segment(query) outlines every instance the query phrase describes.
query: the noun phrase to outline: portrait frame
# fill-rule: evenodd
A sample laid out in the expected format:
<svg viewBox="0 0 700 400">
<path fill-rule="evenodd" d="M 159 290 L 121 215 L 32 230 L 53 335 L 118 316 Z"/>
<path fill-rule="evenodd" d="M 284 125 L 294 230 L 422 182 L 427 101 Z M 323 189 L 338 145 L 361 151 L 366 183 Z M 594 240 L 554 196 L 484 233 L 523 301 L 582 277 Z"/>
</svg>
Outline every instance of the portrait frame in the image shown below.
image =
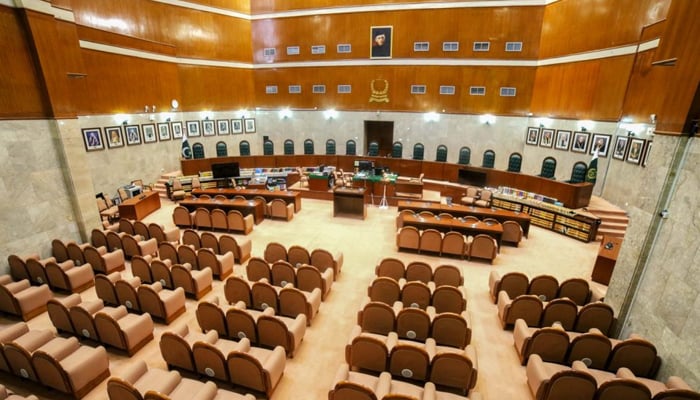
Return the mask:
<svg viewBox="0 0 700 400">
<path fill-rule="evenodd" d="M 143 139 L 144 143 L 153 143 L 157 142 L 158 137 L 157 137 L 155 128 L 155 124 L 150 123 L 152 124 L 142 124 Z"/>
<path fill-rule="evenodd" d="M 217 120 L 217 129 L 218 135 L 229 135 L 230 133 L 230 121 L 227 119 L 223 119 L 221 120 Z"/>
<path fill-rule="evenodd" d="M 85 146 L 86 151 L 93 151 L 104 150 L 105 146 L 102 136 L 102 131 L 99 127 L 97 128 L 86 128 L 82 129 L 82 134 Z"/>
<path fill-rule="evenodd" d="M 624 161 L 628 147 L 629 143 L 629 136 L 624 136 L 618 135 L 616 138 L 612 154 L 612 158 L 615 159 Z"/>
<path fill-rule="evenodd" d="M 533 145 L 537 145 L 538 143 L 539 138 L 540 128 L 536 127 L 529 127 L 527 128 L 526 137 L 526 144 Z"/>
<path fill-rule="evenodd" d="M 133 145 L 137 145 L 141 144 L 140 125 L 127 125 L 125 128 L 126 144 L 130 146 Z"/>
<path fill-rule="evenodd" d="M 172 135 L 173 139 L 183 138 L 183 125 L 181 121 L 173 121 L 175 122 L 171 122 L 171 127 Z"/>
<path fill-rule="evenodd" d="M 553 147 L 554 141 L 555 131 L 554 129 L 546 128 L 542 128 L 540 133 L 539 146 L 542 147 L 546 147 L 550 148 Z"/>
<path fill-rule="evenodd" d="M 202 126 L 202 136 L 214 136 L 216 135 L 215 122 L 214 120 L 204 120 L 201 122 Z"/>
<path fill-rule="evenodd" d="M 158 139 L 161 141 L 171 140 L 170 126 L 171 125 L 166 122 L 164 123 L 159 123 L 157 124 L 158 132 Z"/>
<path fill-rule="evenodd" d="M 245 133 L 255 133 L 256 131 L 256 122 L 254 118 L 247 118 L 243 120 L 244 124 L 244 129 Z"/>
<path fill-rule="evenodd" d="M 632 138 L 630 141 L 629 147 L 626 158 L 626 161 L 635 164 L 640 164 L 644 151 L 646 141 L 643 139 Z"/>
<path fill-rule="evenodd" d="M 557 130 L 556 137 L 554 145 L 554 149 L 563 150 L 565 151 L 569 149 L 572 135 L 572 131 L 568 130 Z"/>
<path fill-rule="evenodd" d="M 122 131 L 121 126 L 114 126 L 110 127 L 105 127 L 105 138 L 109 149 L 114 148 L 123 147 L 124 143 Z"/>
<path fill-rule="evenodd" d="M 598 157 L 607 157 L 609 150 L 609 146 L 612 136 L 607 134 L 598 134 L 594 133 L 592 136 L 590 149 L 588 153 L 592 155 L 598 147 Z M 598 146 L 599 142 L 602 145 Z"/>
<path fill-rule="evenodd" d="M 370 38 L 369 42 L 370 46 L 370 59 L 392 59 L 392 52 L 393 26 L 372 26 L 370 29 Z M 384 40 L 380 43 L 375 44 L 375 38 L 379 37 L 383 34 Z"/>
<path fill-rule="evenodd" d="M 190 121 L 186 121 L 186 127 L 188 139 L 190 137 L 197 137 L 201 136 L 200 127 L 200 121 L 198 120 L 192 120 Z"/>
<path fill-rule="evenodd" d="M 590 138 L 590 133 L 581 131 L 575 131 L 573 137 L 570 149 L 571 152 L 586 153 L 587 151 Z"/>
<path fill-rule="evenodd" d="M 232 134 L 242 134 L 243 132 L 243 124 L 242 119 L 232 119 L 231 122 L 231 130 Z"/>
<path fill-rule="evenodd" d="M 641 163 L 642 167 L 646 167 L 648 163 L 650 151 L 651 151 L 653 143 L 653 141 L 649 140 L 648 140 L 645 147 L 643 158 Z"/>
</svg>

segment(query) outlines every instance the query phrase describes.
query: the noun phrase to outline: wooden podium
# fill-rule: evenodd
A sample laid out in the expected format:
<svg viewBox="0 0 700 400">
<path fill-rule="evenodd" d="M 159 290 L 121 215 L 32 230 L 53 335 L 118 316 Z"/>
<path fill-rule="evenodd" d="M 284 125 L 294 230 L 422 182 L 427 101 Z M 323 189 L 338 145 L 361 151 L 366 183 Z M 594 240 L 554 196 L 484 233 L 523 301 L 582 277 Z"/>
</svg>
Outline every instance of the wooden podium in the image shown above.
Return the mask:
<svg viewBox="0 0 700 400">
<path fill-rule="evenodd" d="M 611 237 L 603 236 L 599 249 L 599 252 L 594 265 L 592 273 L 592 280 L 601 284 L 608 285 L 610 281 L 612 273 L 614 269 L 621 245 L 623 239 L 618 237 Z"/>
</svg>

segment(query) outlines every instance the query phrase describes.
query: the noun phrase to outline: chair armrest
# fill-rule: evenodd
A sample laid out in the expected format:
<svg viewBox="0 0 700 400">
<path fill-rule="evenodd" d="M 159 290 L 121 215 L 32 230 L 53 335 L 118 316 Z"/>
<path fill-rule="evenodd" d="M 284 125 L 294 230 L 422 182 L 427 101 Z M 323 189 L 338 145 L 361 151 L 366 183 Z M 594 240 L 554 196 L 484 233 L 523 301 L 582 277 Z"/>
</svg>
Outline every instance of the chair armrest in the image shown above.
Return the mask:
<svg viewBox="0 0 700 400">
<path fill-rule="evenodd" d="M 501 316 L 505 316 L 505 308 L 511 304 L 512 302 L 508 295 L 505 291 L 500 291 L 498 294 L 498 303 L 497 301 L 498 315 Z"/>
<path fill-rule="evenodd" d="M 141 250 L 144 255 L 151 255 L 156 253 L 157 252 L 158 244 L 156 239 L 155 238 L 151 238 L 151 239 L 139 242 L 139 246 Z"/>
<path fill-rule="evenodd" d="M 692 391 L 693 389 L 681 378 L 677 376 L 670 376 L 666 384 L 669 389 L 675 389 L 688 390 Z"/>
<path fill-rule="evenodd" d="M 497 297 L 496 288 L 501 279 L 500 275 L 497 271 L 493 270 L 492 270 L 489 275 L 489 292 L 494 299 L 498 298 Z"/>
<path fill-rule="evenodd" d="M 382 399 L 384 396 L 390 392 L 392 383 L 392 378 L 390 373 L 384 370 L 379 376 L 378 380 L 377 385 L 374 389 L 374 391 L 378 399 Z"/>
<path fill-rule="evenodd" d="M 276 346 L 271 353 L 267 358 L 263 364 L 263 369 L 268 372 L 270 377 L 273 383 L 280 378 L 284 371 L 285 366 L 286 362 L 286 352 L 282 346 Z"/>
<path fill-rule="evenodd" d="M 342 363 L 338 369 L 332 382 L 331 381 L 331 385 L 330 389 L 333 390 L 335 387 L 336 383 L 347 380 L 349 373 L 349 365 L 346 363 Z"/>
<path fill-rule="evenodd" d="M 518 317 L 514 325 L 513 332 L 513 336 L 514 344 L 519 353 L 522 353 L 524 343 L 527 339 L 531 337 L 531 331 L 524 320 Z"/>
<path fill-rule="evenodd" d="M 133 384 L 141 377 L 147 373 L 148 368 L 145 362 L 140 360 L 133 363 L 123 371 L 119 374 L 117 374 L 118 377 L 127 382 Z"/>
<path fill-rule="evenodd" d="M 115 320 L 122 318 L 128 314 L 126 307 L 122 305 L 123 306 L 113 307 L 106 307 L 99 311 L 97 314 L 104 314 L 111 318 Z"/>
</svg>

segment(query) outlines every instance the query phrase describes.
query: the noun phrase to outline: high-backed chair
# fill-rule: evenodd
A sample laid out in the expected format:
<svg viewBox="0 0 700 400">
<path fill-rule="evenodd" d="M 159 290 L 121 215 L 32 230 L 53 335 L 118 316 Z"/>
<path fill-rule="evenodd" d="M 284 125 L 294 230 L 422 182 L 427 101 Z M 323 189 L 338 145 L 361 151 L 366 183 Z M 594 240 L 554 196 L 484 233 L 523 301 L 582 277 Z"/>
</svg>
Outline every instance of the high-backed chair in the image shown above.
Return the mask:
<svg viewBox="0 0 700 400">
<path fill-rule="evenodd" d="M 40 256 L 38 254 L 34 254 L 26 256 L 20 256 L 12 254 L 8 256 L 8 262 L 11 276 L 14 281 L 20 281 L 24 279 L 31 280 L 31 277 L 27 268 L 26 261 L 31 258 L 34 259 L 39 259 Z"/>
<path fill-rule="evenodd" d="M 234 304 L 240 301 L 244 302 L 247 308 L 252 308 L 253 306 L 251 283 L 239 277 L 232 276 L 225 280 L 224 289 L 225 298 L 229 304 Z"/>
<path fill-rule="evenodd" d="M 70 258 L 68 254 L 67 247 L 63 241 L 59 239 L 53 239 L 51 243 L 51 249 L 52 257 L 54 257 L 56 262 L 60 263 L 66 261 Z"/>
<path fill-rule="evenodd" d="M 133 223 L 135 221 L 124 218 L 119 219 L 119 232 L 124 233 L 131 235 L 136 235 L 136 234 Z M 144 239 L 143 236 L 142 239 Z"/>
<path fill-rule="evenodd" d="M 287 261 L 288 257 L 286 247 L 279 243 L 275 242 L 269 242 L 266 246 L 264 253 L 264 258 L 268 263 L 272 263 L 278 260 L 282 260 Z"/>
<path fill-rule="evenodd" d="M 107 384 L 107 393 L 110 400 L 144 400 L 146 393 L 170 393 L 181 383 L 182 379 L 179 373 L 175 371 L 168 371 L 157 368 L 148 368 L 144 360 L 136 360 L 128 366 L 116 376 L 110 377 Z"/>
<path fill-rule="evenodd" d="M 465 254 L 467 254 L 468 250 L 468 244 L 466 239 L 464 235 L 459 232 L 454 231 L 450 231 L 445 233 L 441 244 L 441 255 L 452 255 L 457 257 L 463 259 Z"/>
<path fill-rule="evenodd" d="M 116 308 L 105 308 L 96 313 L 94 317 L 97 333 L 102 343 L 124 351 L 130 356 L 134 354 L 153 339 L 153 321 L 148 313 L 138 315 L 128 313 L 125 307 L 121 306 Z"/>
<path fill-rule="evenodd" d="M 141 285 L 137 292 L 142 311 L 150 314 L 153 318 L 164 322 L 168 324 L 185 312 L 185 293 L 183 288 L 179 287 L 174 290 L 170 290 L 164 289 L 160 282 L 156 282 L 151 285 Z"/>
<path fill-rule="evenodd" d="M 460 314 L 448 312 L 436 314 L 433 318 L 431 328 L 431 335 L 437 345 L 444 346 L 448 346 L 458 348 L 464 348 L 470 343 L 472 334 L 471 325 L 468 312 L 464 311 Z"/>
<path fill-rule="evenodd" d="M 496 257 L 498 250 L 498 245 L 495 238 L 485 234 L 478 234 L 473 239 L 468 248 L 468 259 L 479 258 L 489 260 L 491 264 Z"/>
<path fill-rule="evenodd" d="M 436 161 L 439 162 L 445 162 L 447 161 L 448 149 L 446 145 L 440 145 L 439 144 L 436 150 Z"/>
<path fill-rule="evenodd" d="M 411 343 L 401 340 L 395 345 L 391 347 L 389 358 L 389 364 L 388 369 L 391 374 L 395 376 L 418 381 L 426 381 L 428 378 L 431 356 L 426 349 L 427 345 L 415 342 Z"/>
<path fill-rule="evenodd" d="M 339 368 L 331 385 L 328 395 L 328 400 L 376 400 L 387 394 L 390 389 L 392 381 L 391 376 L 389 372 L 382 372 L 378 377 L 374 375 L 351 371 L 349 365 L 344 363 Z"/>
<path fill-rule="evenodd" d="M 185 294 L 198 300 L 212 290 L 213 275 L 210 268 L 205 268 L 201 270 L 193 270 L 190 264 L 186 263 L 187 264 L 176 264 L 171 267 L 172 287 L 178 287 L 183 288 Z"/>
<path fill-rule="evenodd" d="M 527 294 L 529 286 L 529 278 L 525 274 L 516 271 L 507 273 L 502 276 L 495 270 L 489 274 L 489 290 L 491 298 L 496 304 L 500 290 L 501 291 L 505 291 L 510 298 L 515 298 L 520 295 Z"/>
<path fill-rule="evenodd" d="M 571 176 L 568 183 L 580 183 L 584 182 L 586 177 L 587 167 L 586 163 L 582 162 L 576 162 L 572 168 Z"/>
<path fill-rule="evenodd" d="M 434 289 L 432 296 L 431 304 L 435 309 L 436 313 L 452 312 L 458 314 L 466 310 L 466 304 L 467 302 L 462 287 L 445 286 L 440 286 Z"/>
<path fill-rule="evenodd" d="M 311 253 L 311 265 L 315 267 L 323 273 L 329 268 L 333 270 L 334 279 L 337 279 L 340 274 L 341 273 L 344 259 L 343 253 L 340 250 L 333 253 L 331 251 L 324 249 L 314 249 Z"/>
<path fill-rule="evenodd" d="M 307 325 L 311 326 L 311 321 L 317 313 L 322 300 L 321 290 L 317 288 L 310 292 L 305 292 L 289 286 L 281 289 L 279 293 L 279 315 L 295 318 L 300 314 L 304 314 L 306 317 Z"/>
<path fill-rule="evenodd" d="M 196 230 L 192 229 L 185 229 L 182 234 L 182 244 L 190 246 L 195 250 L 197 250 L 202 247 L 201 244 L 201 236 Z"/>
<path fill-rule="evenodd" d="M 423 160 L 424 158 L 424 145 L 421 143 L 415 143 L 413 147 L 413 152 L 412 159 L 415 160 Z"/>
<path fill-rule="evenodd" d="M 183 206 L 175 206 L 173 213 L 173 222 L 177 227 L 186 228 L 190 228 L 193 226 L 194 216 L 194 212 L 190 212 L 188 209 Z M 183 199 L 184 197 L 184 191 L 183 193 Z"/>
<path fill-rule="evenodd" d="M 433 307 L 427 307 L 428 311 L 417 308 L 402 308 L 396 315 L 396 331 L 399 338 L 401 338 L 424 342 L 430 335 L 432 323 L 432 319 L 435 313 Z"/>
<path fill-rule="evenodd" d="M 271 284 L 264 280 L 252 283 L 251 290 L 251 295 L 252 303 L 250 307 L 259 310 L 264 310 L 270 307 L 274 309 L 277 314 L 280 310 L 279 305 L 279 295 L 280 288 L 273 287 Z"/>
<path fill-rule="evenodd" d="M 522 159 L 522 155 L 519 153 L 512 153 L 509 157 L 508 165 L 507 170 L 509 172 L 515 172 L 519 173 L 521 171 Z"/>
<path fill-rule="evenodd" d="M 472 205 L 479 199 L 478 194 L 479 191 L 477 187 L 472 186 L 468 186 L 464 194 L 462 198 L 461 196 L 460 202 L 464 205 Z"/>
<path fill-rule="evenodd" d="M 249 233 L 253 230 L 254 222 L 254 218 L 252 214 L 250 214 L 244 217 L 240 211 L 236 210 L 230 210 L 227 214 L 227 218 L 228 230 L 231 231 L 241 232 L 245 234 Z"/>
<path fill-rule="evenodd" d="M 195 210 L 195 212 L 193 221 L 193 225 L 199 230 L 204 229 L 212 229 L 212 224 L 210 211 L 207 208 L 200 207 Z"/>
<path fill-rule="evenodd" d="M 548 301 L 556 298 L 559 289 L 559 285 L 558 280 L 554 277 L 550 275 L 539 275 L 532 278 L 529 285 L 528 290 L 528 294 L 536 295 L 543 301 Z"/>
<path fill-rule="evenodd" d="M 31 286 L 28 280 L 24 280 L 17 282 L 10 282 L 7 277 L 2 284 L 0 282 L 0 311 L 19 317 L 26 321 L 42 313 L 46 310 L 46 305 L 52 294 L 48 285 L 35 286 Z"/>
<path fill-rule="evenodd" d="M 130 278 L 121 278 L 114 283 L 115 290 L 120 305 L 124 305 L 126 309 L 141 313 L 141 308 L 137 292 L 138 287 L 142 284 L 141 280 L 137 277 L 132 277 Z"/>
<path fill-rule="evenodd" d="M 474 205 L 480 207 L 490 207 L 491 205 L 492 192 L 490 190 L 484 189 L 480 191 L 479 199 L 475 200 Z"/>
<path fill-rule="evenodd" d="M 239 340 L 247 337 L 253 344 L 259 344 L 259 333 L 258 321 L 260 317 L 264 315 L 271 316 L 275 316 L 275 310 L 271 307 L 261 311 L 246 308 L 245 302 L 240 301 L 227 309 L 225 315 L 226 326 L 229 337 L 235 340 Z"/>
<path fill-rule="evenodd" d="M 586 332 L 592 328 L 596 328 L 600 330 L 602 334 L 607 336 L 610 332 L 615 322 L 614 312 L 611 306 L 602 302 L 594 302 L 585 305 L 579 310 L 575 326 L 573 331 L 580 332 Z"/>
<path fill-rule="evenodd" d="M 87 246 L 84 251 L 86 261 L 92 268 L 95 273 L 109 274 L 116 271 L 121 271 L 125 269 L 125 259 L 123 250 L 119 249 L 109 253 L 102 253 L 96 248 L 92 246 Z"/>
<path fill-rule="evenodd" d="M 588 332 L 580 334 L 576 333 L 568 332 L 570 339 L 569 349 L 566 357 L 565 364 L 570 365 L 576 360 L 580 360 L 590 368 L 602 370 L 606 367 L 612 348 L 612 343 L 610 339 L 602 334 L 599 330 L 593 328 Z"/>
<path fill-rule="evenodd" d="M 578 308 L 574 302 L 567 298 L 558 298 L 550 301 L 545 304 L 541 318 L 540 325 L 544 327 L 553 325 L 555 323 L 560 324 L 564 330 L 569 331 L 573 330 L 576 319 L 577 318 Z"/>
<path fill-rule="evenodd" d="M 574 399 L 593 399 L 597 389 L 597 384 L 595 379 L 588 373 L 563 365 L 543 362 L 538 355 L 534 354 L 529 357 L 526 370 L 527 382 L 531 392 L 536 400 Z M 575 362 L 575 366 L 580 362 Z"/>
<path fill-rule="evenodd" d="M 365 301 L 361 309 L 358 313 L 358 324 L 361 328 L 361 331 L 383 335 L 388 335 L 389 332 L 396 331 L 396 313 L 402 306 L 391 306 L 382 302 L 376 301 Z"/>
<path fill-rule="evenodd" d="M 108 275 L 101 274 L 95 275 L 95 289 L 97 297 L 102 300 L 108 305 L 116 306 L 120 304 L 117 295 L 115 285 L 121 278 L 120 272 L 114 272 Z"/>
<path fill-rule="evenodd" d="M 32 357 L 33 353 L 55 339 L 55 334 L 50 330 L 31 330 L 27 329 L 24 333 L 15 337 L 11 340 L 6 341 L 3 345 L 3 355 L 8 367 L 8 371 L 15 375 L 35 382 L 39 382 L 39 377 L 37 373 L 36 368 L 32 361 Z"/>
<path fill-rule="evenodd" d="M 109 221 L 113 221 L 119 218 L 119 211 L 118 206 L 112 204 L 111 200 L 109 200 L 110 204 L 106 203 L 108 198 L 97 198 L 96 201 L 101 218 L 106 219 Z"/>
<path fill-rule="evenodd" d="M 421 252 L 437 253 L 439 255 L 441 250 L 443 234 L 435 229 L 424 229 L 420 235 L 419 250 Z"/>
<path fill-rule="evenodd" d="M 580 278 L 570 278 L 560 283 L 557 295 L 557 297 L 566 297 L 574 301 L 577 305 L 582 306 L 588 303 L 592 295 L 589 283 L 587 280 Z"/>
<path fill-rule="evenodd" d="M 651 400 L 651 391 L 642 383 L 633 379 L 614 379 L 612 380 L 601 383 L 596 393 L 596 400 L 616 400 L 620 399 L 639 400 Z"/>
<path fill-rule="evenodd" d="M 294 318 L 278 316 L 264 315 L 260 315 L 257 320 L 258 334 L 258 341 L 261 346 L 270 348 L 274 348 L 280 346 L 284 349 L 288 357 L 293 358 L 294 353 L 301 343 L 305 333 L 307 322 L 304 314 L 300 314 Z"/>
<path fill-rule="evenodd" d="M 311 259 L 310 252 L 305 247 L 297 245 L 291 245 L 287 251 L 287 260 L 292 266 L 297 267 L 303 264 L 311 264 Z"/>
<path fill-rule="evenodd" d="M 630 337 L 622 341 L 613 339 L 612 341 L 613 345 L 607 365 L 607 370 L 613 372 L 617 371 L 620 367 L 626 367 L 637 377 L 651 378 L 655 377 L 661 365 L 661 360 L 654 345 L 637 334 L 632 334 Z"/>
<path fill-rule="evenodd" d="M 270 266 L 271 281 L 272 285 L 284 287 L 290 284 L 294 287 L 297 287 L 296 280 L 296 273 L 295 269 L 291 264 L 287 262 L 282 260 L 278 260 Z"/>
<path fill-rule="evenodd" d="M 62 299 L 56 298 L 50 299 L 47 303 L 47 311 L 50 319 L 55 328 L 58 333 L 65 333 L 71 335 L 75 335 L 77 334 L 70 316 L 70 308 L 82 302 L 80 295 L 75 293 Z"/>
<path fill-rule="evenodd" d="M 228 226 L 227 215 L 225 211 L 219 208 L 211 210 L 210 214 L 212 229 L 214 230 L 227 231 L 229 230 Z"/>
<path fill-rule="evenodd" d="M 200 248 L 206 248 L 211 249 L 214 253 L 219 254 L 223 254 L 220 250 L 218 237 L 214 233 L 210 232 L 202 232 L 200 235 Z"/>
<path fill-rule="evenodd" d="M 194 269 L 200 269 L 198 256 L 198 252 L 192 247 L 188 245 L 182 245 L 177 247 L 178 261 L 181 264 L 189 263 Z"/>
<path fill-rule="evenodd" d="M 396 243 L 398 250 L 406 249 L 419 251 L 420 247 L 420 233 L 418 229 L 412 226 L 404 226 L 398 230 L 397 233 Z"/>
<path fill-rule="evenodd" d="M 475 349 L 469 344 L 465 349 L 461 350 L 447 352 L 438 350 L 431 361 L 429 381 L 436 385 L 445 387 L 459 391 L 461 395 L 466 395 L 470 389 L 474 388 L 477 380 L 478 366 Z"/>
<path fill-rule="evenodd" d="M 297 288 L 303 291 L 310 292 L 317 288 L 321 290 L 322 300 L 325 300 L 331 289 L 334 278 L 332 269 L 328 269 L 322 273 L 316 267 L 309 265 L 302 265 L 296 268 L 296 278 Z"/>
<path fill-rule="evenodd" d="M 287 204 L 283 199 L 274 199 L 268 203 L 268 208 L 271 218 L 279 218 L 288 221 L 292 220 L 294 216 L 294 204 L 292 203 Z"/>
<path fill-rule="evenodd" d="M 207 377 L 223 381 L 230 381 L 231 378 L 237 371 L 227 368 L 226 361 L 227 355 L 237 351 L 241 351 L 244 347 L 242 343 L 245 339 L 238 342 L 226 339 L 218 338 L 212 343 L 202 342 L 202 341 L 194 343 L 192 350 L 196 368 L 196 372 Z"/>
<path fill-rule="evenodd" d="M 146 283 L 150 283 L 154 282 L 151 267 L 151 263 L 154 258 L 150 255 L 143 256 L 137 255 L 132 257 L 131 264 L 132 275 L 139 278 L 142 282 Z"/>
<path fill-rule="evenodd" d="M 126 258 L 131 259 L 132 256 L 138 255 L 142 256 L 149 255 L 153 255 L 157 254 L 158 244 L 155 238 L 147 240 L 138 241 L 136 237 L 129 235 L 125 235 L 122 239 L 124 253 Z"/>
<path fill-rule="evenodd" d="M 213 276 L 220 280 L 224 279 L 233 273 L 234 261 L 234 256 L 232 252 L 228 252 L 222 255 L 215 254 L 211 249 L 202 248 L 197 252 L 198 262 L 198 267 L 200 270 L 208 267 L 212 270 Z"/>
<path fill-rule="evenodd" d="M 567 352 L 569 348 L 569 337 L 560 324 L 551 327 L 535 328 L 528 327 L 524 320 L 518 319 L 515 323 L 513 331 L 514 345 L 520 359 L 522 365 L 526 365 L 531 354 L 536 354 L 540 356 L 543 361 L 564 364 L 566 360 Z"/>
<path fill-rule="evenodd" d="M 523 236 L 522 228 L 520 224 L 514 221 L 505 221 L 502 223 L 503 233 L 501 239 L 502 243 L 507 243 L 514 244 L 517 248 Z"/>
<path fill-rule="evenodd" d="M 405 264 L 401 260 L 394 258 L 382 258 L 375 268 L 375 272 L 376 276 L 381 277 L 387 277 L 393 279 L 397 281 L 405 277 Z"/>
<path fill-rule="evenodd" d="M 487 150 L 483 153 L 482 166 L 484 168 L 494 168 L 495 162 L 495 152 L 492 150 Z"/>
<path fill-rule="evenodd" d="M 431 304 L 432 291 L 429 285 L 419 281 L 412 281 L 404 284 L 401 291 L 401 301 L 405 307 L 418 308 L 424 310 Z"/>
<path fill-rule="evenodd" d="M 464 278 L 462 274 L 460 269 L 456 266 L 443 264 L 436 267 L 433 272 L 433 276 L 432 280 L 437 288 L 438 287 L 444 285 L 458 287 L 464 285 Z"/>
<path fill-rule="evenodd" d="M 427 284 L 433 280 L 433 271 L 431 266 L 426 263 L 418 261 L 410 262 L 406 267 L 405 276 L 406 282 L 415 281 L 419 281 Z"/>
<path fill-rule="evenodd" d="M 359 326 L 355 326 L 352 331 L 345 348 L 345 359 L 351 369 L 362 371 L 369 371 L 379 373 L 387 370 L 389 361 L 389 349 L 393 348 L 398 342 L 398 338 L 396 332 L 390 332 L 387 336 L 366 333 L 362 332 Z"/>
<path fill-rule="evenodd" d="M 46 275 L 46 265 L 50 262 L 58 262 L 56 257 L 50 257 L 45 259 L 37 259 L 33 258 L 27 259 L 26 266 L 29 274 L 31 283 L 39 285 L 48 283 L 48 279 Z M 64 262 L 68 260 L 64 260 Z"/>
<path fill-rule="evenodd" d="M 53 261 L 46 264 L 46 273 L 49 285 L 53 290 L 68 292 L 80 292 L 94 285 L 94 273 L 90 264 L 84 264 L 80 266 L 76 266 L 71 259 L 59 265 Z"/>
<path fill-rule="evenodd" d="M 234 238 L 233 236 L 226 234 L 222 234 L 219 238 L 219 245 L 220 253 L 224 253 L 231 251 L 234 255 L 235 262 L 242 264 L 251 257 L 252 246 L 252 242 L 250 239 L 242 238 Z"/>
<path fill-rule="evenodd" d="M 139 220 L 133 222 L 134 232 L 134 234 L 142 236 L 144 240 L 147 240 L 151 238 L 149 230 L 148 231 L 148 226 L 143 222 Z"/>
<path fill-rule="evenodd" d="M 173 201 L 185 199 L 186 193 L 182 185 L 182 184 L 178 178 L 174 178 L 172 182 L 171 187 L 171 191 L 170 196 Z"/>
<path fill-rule="evenodd" d="M 556 166 L 557 162 L 553 157 L 545 157 L 542 162 L 541 170 L 539 176 L 546 178 L 555 179 Z"/>
<path fill-rule="evenodd" d="M 246 266 L 246 276 L 249 281 L 254 282 L 258 281 L 265 278 L 268 282 L 272 280 L 271 275 L 270 264 L 262 258 L 256 257 L 252 257 L 248 262 Z"/>
<path fill-rule="evenodd" d="M 230 353 L 227 358 L 227 364 L 229 371 L 236 371 L 231 374 L 231 383 L 264 393 L 270 397 L 280 380 L 283 374 L 286 361 L 286 357 L 284 349 L 279 346 L 271 350 L 251 347 L 250 342 L 246 339 L 242 339 L 240 343 L 244 349 Z"/>
<path fill-rule="evenodd" d="M 401 295 L 401 287 L 399 282 L 391 278 L 385 277 L 379 277 L 374 279 L 368 288 L 368 295 L 371 301 L 377 301 L 382 302 L 391 306 L 397 301 L 400 301 Z"/>
<path fill-rule="evenodd" d="M 101 229 L 96 228 L 91 231 L 90 243 L 96 248 L 105 247 L 109 250 L 109 248 L 107 240 L 106 231 Z"/>
<path fill-rule="evenodd" d="M 216 335 L 213 331 L 205 333 L 190 331 L 187 325 L 183 323 L 169 329 L 169 330 L 162 333 L 159 343 L 161 354 L 167 365 L 168 369 L 178 369 L 192 372 L 196 371 L 192 350 L 194 343 L 201 341 L 208 343 L 212 343 L 217 340 Z"/>
<path fill-rule="evenodd" d="M 88 339 L 99 342 L 100 338 L 95 323 L 95 314 L 105 308 L 102 300 L 94 300 L 90 301 L 82 301 L 71 306 L 69 310 L 71 321 L 75 330 L 75 335 Z"/>
<path fill-rule="evenodd" d="M 153 259 L 150 265 L 151 272 L 153 280 L 152 282 L 158 282 L 165 288 L 172 289 L 176 287 L 173 281 L 172 272 L 173 265 L 171 260 L 167 260 Z"/>
<path fill-rule="evenodd" d="M 500 322 L 504 329 L 512 327 L 517 319 L 523 319 L 528 327 L 538 327 L 540 323 L 543 307 L 543 303 L 537 296 L 531 295 L 521 295 L 511 299 L 505 291 L 500 291 L 498 297 L 498 314 Z"/>
<path fill-rule="evenodd" d="M 177 226 L 166 230 L 164 226 L 160 224 L 154 223 L 150 223 L 148 226 L 148 230 L 151 238 L 155 238 L 158 243 L 166 242 L 179 243 L 181 234 L 180 235 L 180 230 Z"/>
</svg>

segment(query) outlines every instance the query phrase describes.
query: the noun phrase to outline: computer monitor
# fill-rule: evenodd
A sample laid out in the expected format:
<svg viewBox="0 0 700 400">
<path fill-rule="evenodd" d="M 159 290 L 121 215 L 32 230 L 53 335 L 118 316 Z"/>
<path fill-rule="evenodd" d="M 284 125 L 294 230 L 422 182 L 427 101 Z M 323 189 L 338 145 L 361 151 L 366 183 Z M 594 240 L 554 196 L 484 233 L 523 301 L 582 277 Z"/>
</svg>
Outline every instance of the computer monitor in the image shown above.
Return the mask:
<svg viewBox="0 0 700 400">
<path fill-rule="evenodd" d="M 234 162 L 235 163 L 222 163 L 212 164 L 212 174 L 214 179 L 230 178 L 240 176 L 240 171 L 238 163 Z"/>
<path fill-rule="evenodd" d="M 124 187 L 126 191 L 130 198 L 136 197 L 142 193 L 142 191 L 141 187 L 133 185 L 129 185 Z"/>
<path fill-rule="evenodd" d="M 372 161 L 360 160 L 358 165 L 358 169 L 359 171 L 372 172 L 374 166 L 374 162 Z"/>
</svg>

